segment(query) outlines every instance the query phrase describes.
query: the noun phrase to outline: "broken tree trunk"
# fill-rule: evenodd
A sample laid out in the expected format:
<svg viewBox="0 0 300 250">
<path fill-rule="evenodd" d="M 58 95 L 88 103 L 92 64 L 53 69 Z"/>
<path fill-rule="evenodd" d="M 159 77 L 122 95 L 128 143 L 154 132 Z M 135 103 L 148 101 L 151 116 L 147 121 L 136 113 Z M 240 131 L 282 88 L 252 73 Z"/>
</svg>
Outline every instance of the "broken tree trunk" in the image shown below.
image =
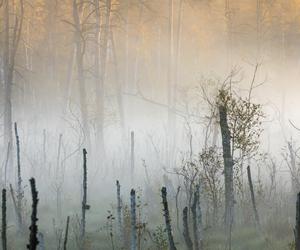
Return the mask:
<svg viewBox="0 0 300 250">
<path fill-rule="evenodd" d="M 251 194 L 251 199 L 254 212 L 255 217 L 255 221 L 258 228 L 260 227 L 260 223 L 258 211 L 256 205 L 255 197 L 254 192 L 253 184 L 252 182 L 251 171 L 250 166 L 247 167 L 247 171 L 249 186 Z"/>
<path fill-rule="evenodd" d="M 165 220 L 166 229 L 168 237 L 169 244 L 170 250 L 176 250 L 176 249 L 173 237 L 172 231 L 171 222 L 168 205 L 167 196 L 167 192 L 166 187 L 162 187 L 161 191 L 162 197 L 163 209 Z"/>
<path fill-rule="evenodd" d="M 27 245 L 27 249 L 32 250 L 36 250 L 39 243 L 37 236 L 38 232 L 38 228 L 37 223 L 38 220 L 37 215 L 37 207 L 39 199 L 38 198 L 38 193 L 36 189 L 35 179 L 31 177 L 30 182 L 32 198 L 32 209 L 31 220 L 31 224 L 29 228 L 30 229 L 29 244 Z"/>
<path fill-rule="evenodd" d="M 2 189 L 2 228 L 1 232 L 2 244 L 2 248 L 3 250 L 7 250 L 7 227 L 6 210 L 6 189 Z"/>
<path fill-rule="evenodd" d="M 136 222 L 136 194 L 134 189 L 132 189 L 130 194 L 131 200 L 131 250 L 136 250 L 137 242 Z"/>
<path fill-rule="evenodd" d="M 183 210 L 183 234 L 185 241 L 188 250 L 193 250 L 193 244 L 189 233 L 188 218 L 188 207 L 185 207 Z"/>
</svg>

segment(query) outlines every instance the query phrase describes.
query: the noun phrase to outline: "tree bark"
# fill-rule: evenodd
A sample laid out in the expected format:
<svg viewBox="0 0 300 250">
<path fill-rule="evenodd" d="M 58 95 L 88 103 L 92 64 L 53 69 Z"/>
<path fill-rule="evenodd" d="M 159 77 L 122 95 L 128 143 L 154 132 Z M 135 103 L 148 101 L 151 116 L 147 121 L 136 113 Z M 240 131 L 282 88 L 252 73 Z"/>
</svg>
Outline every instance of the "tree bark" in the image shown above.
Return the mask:
<svg viewBox="0 0 300 250">
<path fill-rule="evenodd" d="M 227 249 L 231 249 L 231 233 L 233 221 L 233 208 L 234 204 L 233 181 L 233 164 L 234 166 L 233 158 L 231 154 L 231 134 L 229 128 L 227 117 L 227 110 L 225 106 L 221 105 L 219 107 L 220 125 L 222 137 L 222 142 L 223 154 L 224 164 L 225 186 L 225 230 L 227 241 Z"/>
<path fill-rule="evenodd" d="M 254 213 L 255 217 L 255 219 L 257 227 L 260 227 L 260 223 L 258 211 L 256 205 L 256 203 L 255 198 L 253 185 L 252 180 L 250 166 L 247 167 L 247 171 L 249 186 L 251 194 L 251 199 Z"/>
<path fill-rule="evenodd" d="M 167 196 L 167 192 L 166 187 L 163 187 L 161 190 L 162 197 L 163 209 L 165 220 L 166 229 L 168 237 L 169 244 L 170 250 L 176 250 L 176 249 L 173 237 L 172 231 L 171 222 L 168 205 Z"/>
<path fill-rule="evenodd" d="M 300 191 L 297 196 L 296 211 L 296 223 L 294 231 L 295 241 L 295 250 L 300 250 Z"/>
<path fill-rule="evenodd" d="M 131 248 L 129 249 L 134 250 L 136 250 L 137 246 L 137 240 L 136 223 L 136 194 L 134 189 L 132 189 L 130 194 L 131 200 Z"/>
<path fill-rule="evenodd" d="M 186 206 L 183 211 L 183 234 L 185 241 L 188 250 L 193 250 L 193 244 L 189 233 L 188 218 L 188 209 Z"/>
<path fill-rule="evenodd" d="M 81 21 L 80 22 L 79 11 L 80 7 L 79 4 L 82 4 L 77 2 L 77 0 L 73 0 L 73 16 L 75 27 L 75 35 L 76 57 L 77 71 L 78 85 L 78 89 L 80 105 L 81 120 L 83 131 L 83 133 L 85 137 L 87 146 L 90 147 L 91 142 L 90 140 L 90 136 L 88 118 L 88 113 L 86 95 L 86 91 L 84 71 L 84 60 L 83 60 L 85 52 L 84 43 L 85 43 L 82 32 Z"/>
</svg>

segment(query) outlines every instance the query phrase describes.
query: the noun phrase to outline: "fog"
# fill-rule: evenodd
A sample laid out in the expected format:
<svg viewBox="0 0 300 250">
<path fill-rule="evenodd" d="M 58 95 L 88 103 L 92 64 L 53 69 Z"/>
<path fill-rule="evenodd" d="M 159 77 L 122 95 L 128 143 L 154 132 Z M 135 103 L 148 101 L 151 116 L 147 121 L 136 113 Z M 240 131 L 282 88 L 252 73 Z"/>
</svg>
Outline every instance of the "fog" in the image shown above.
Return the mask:
<svg viewBox="0 0 300 250">
<path fill-rule="evenodd" d="M 300 188 L 300 161 L 298 153 L 300 131 L 299 100 L 300 84 L 300 2 L 296 0 L 153 0 L 90 0 L 41 0 L 17 1 L 3 0 L 0 6 L 0 144 L 1 188 L 7 192 L 7 229 L 2 222 L 2 231 L 7 233 L 7 239 L 2 235 L 3 249 L 23 249 L 27 243 L 33 249 L 174 249 L 170 235 L 174 236 L 177 249 L 300 249 L 300 221 L 295 218 L 297 194 Z M 30 178 L 35 178 L 39 201 L 37 209 L 38 247 L 33 240 L 28 241 L 32 219 Z M 170 232 L 161 190 L 166 186 L 172 232 Z M 84 149 L 87 150 L 87 180 L 84 179 Z M 131 189 L 136 191 L 137 204 L 132 204 Z M 121 184 L 121 196 L 117 194 L 116 180 Z M 69 232 L 65 233 L 67 216 L 70 216 Z M 185 226 L 183 210 L 186 206 L 188 213 Z M 247 174 L 247 166 L 251 167 L 252 181 Z M 191 235 L 193 247 L 189 245 L 187 234 Z M 134 222 L 133 206 L 138 216 Z M 222 107 L 226 111 L 222 120 Z"/>
</svg>

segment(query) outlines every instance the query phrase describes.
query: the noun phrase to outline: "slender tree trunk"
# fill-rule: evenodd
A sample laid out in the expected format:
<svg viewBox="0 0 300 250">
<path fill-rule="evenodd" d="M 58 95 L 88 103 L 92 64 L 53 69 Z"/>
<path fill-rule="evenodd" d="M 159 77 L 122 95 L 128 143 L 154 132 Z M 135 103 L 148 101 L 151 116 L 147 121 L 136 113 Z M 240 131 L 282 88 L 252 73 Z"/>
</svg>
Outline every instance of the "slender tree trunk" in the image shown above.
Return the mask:
<svg viewBox="0 0 300 250">
<path fill-rule="evenodd" d="M 295 152 L 293 148 L 292 142 L 288 142 L 288 147 L 290 158 L 290 172 L 291 178 L 292 190 L 293 194 L 297 194 L 298 187 L 297 186 L 298 178 L 296 169 L 296 165 Z"/>
<path fill-rule="evenodd" d="M 130 165 L 131 181 L 132 186 L 134 183 L 135 161 L 135 142 L 134 133 L 135 132 L 131 131 L 131 135 L 130 152 Z"/>
<path fill-rule="evenodd" d="M 2 244 L 2 248 L 3 250 L 7 250 L 7 227 L 6 210 L 6 200 L 7 202 L 6 195 L 6 189 L 2 189 L 2 228 L 1 232 Z"/>
<path fill-rule="evenodd" d="M 295 241 L 295 250 L 300 250 L 300 191 L 297 196 L 296 211 L 296 223 L 294 231 Z"/>
<path fill-rule="evenodd" d="M 19 138 L 18 131 L 17 123 L 15 121 L 14 126 L 16 142 L 17 158 L 17 201 L 18 219 L 18 231 L 21 232 L 23 227 L 22 212 L 22 205 L 23 193 L 22 184 L 21 169 L 20 150 L 20 142 Z"/>
<path fill-rule="evenodd" d="M 79 89 L 78 90 L 80 102 L 81 121 L 84 135 L 86 140 L 86 144 L 87 144 L 89 148 L 91 143 L 90 138 L 90 136 L 88 118 L 88 112 L 86 96 L 86 91 L 84 71 L 84 66 L 83 68 L 84 60 L 84 56 L 85 52 L 84 45 L 85 42 L 83 37 L 82 36 L 82 29 L 79 15 L 79 11 L 80 7 L 78 1 L 77 0 L 73 0 L 73 17 L 75 25 L 75 37 L 76 53 L 77 75 L 78 81 L 78 85 Z"/>
<path fill-rule="evenodd" d="M 174 112 L 175 105 L 174 90 L 174 81 L 173 74 L 174 66 L 173 62 L 174 52 L 174 33 L 173 21 L 174 5 L 173 0 L 169 0 L 169 10 L 168 37 L 168 58 L 167 81 L 167 96 L 168 108 L 167 113 L 168 111 L 168 116 L 167 120 L 168 126 L 167 137 L 168 135 L 167 151 L 168 149 L 167 156 L 167 165 L 170 166 L 173 159 L 174 153 L 175 139 L 176 122 L 176 118 Z"/>
<path fill-rule="evenodd" d="M 130 194 L 131 198 L 131 248 L 129 249 L 134 250 L 136 250 L 137 246 L 137 240 L 136 223 L 136 194 L 134 189 L 132 189 Z"/>
<path fill-rule="evenodd" d="M 225 106 L 220 105 L 219 107 L 220 125 L 222 137 L 223 156 L 224 162 L 225 187 L 225 232 L 227 241 L 226 248 L 230 250 L 231 248 L 231 235 L 233 220 L 234 193 L 233 192 L 233 168 L 234 162 L 231 153 L 231 136 L 228 124 L 227 115 L 227 110 Z"/>
<path fill-rule="evenodd" d="M 193 228 L 194 242 L 195 250 L 200 250 L 199 232 L 197 217 L 197 204 L 199 201 L 199 195 L 197 191 L 195 191 L 194 194 L 194 198 L 193 203 L 191 209 L 192 212 Z"/>
<path fill-rule="evenodd" d="M 10 31 L 10 21 L 9 14 L 10 10 L 9 5 L 9 0 L 6 0 L 2 3 L 4 4 L 3 8 L 4 30 L 4 40 L 3 63 L 4 85 L 4 140 L 4 145 L 8 145 L 8 144 L 12 145 L 12 102 L 11 98 L 12 94 L 12 77 L 10 63 L 11 58 L 10 57 L 10 39 L 9 41 L 10 34 L 9 29 Z M 12 172 L 12 154 L 10 150 L 8 159 L 9 175 L 11 179 Z"/>
<path fill-rule="evenodd" d="M 37 236 L 38 232 L 38 228 L 37 223 L 38 220 L 37 215 L 37 207 L 39 199 L 38 198 L 38 193 L 36 188 L 35 179 L 31 177 L 30 182 L 32 198 L 32 209 L 31 220 L 31 224 L 29 228 L 30 229 L 29 244 L 27 245 L 27 249 L 32 250 L 36 250 L 39 243 Z"/>
<path fill-rule="evenodd" d="M 4 84 L 4 145 L 12 144 L 12 106 L 12 89 L 15 64 L 16 55 L 18 48 L 22 30 L 23 21 L 24 13 L 24 9 L 23 0 L 20 0 L 18 7 L 15 10 L 19 12 L 15 14 L 15 19 L 13 23 L 13 27 L 10 26 L 10 15 L 9 0 L 5 0 L 3 3 L 3 17 L 4 27 L 3 34 L 4 38 L 3 49 L 3 62 Z M 8 163 L 10 172 L 10 176 L 12 180 L 12 176 L 13 170 L 12 149 L 9 155 L 9 159 Z M 12 34 L 10 34 L 10 30 L 12 30 Z"/>
<path fill-rule="evenodd" d="M 123 93 L 123 88 L 122 83 L 120 79 L 119 70 L 119 66 L 117 58 L 115 45 L 114 34 L 112 30 L 110 30 L 111 42 L 113 57 L 115 73 L 116 89 L 117 100 L 120 120 L 120 125 L 122 133 L 122 139 L 123 143 L 125 143 L 126 137 L 125 118 L 124 106 Z"/>
<path fill-rule="evenodd" d="M 64 239 L 63 250 L 67 250 L 68 235 L 69 231 L 69 222 L 70 218 L 68 215 L 67 218 L 66 226 Z"/>
<path fill-rule="evenodd" d="M 123 225 L 122 220 L 122 204 L 120 192 L 121 187 L 119 182 L 117 179 L 116 183 L 117 189 L 117 217 L 118 229 L 120 241 L 121 247 L 123 247 L 124 243 Z"/>
<path fill-rule="evenodd" d="M 255 198 L 253 185 L 252 180 L 250 166 L 247 167 L 247 171 L 249 186 L 251 194 L 251 199 L 254 213 L 255 217 L 256 224 L 258 228 L 260 227 L 260 223 L 258 211 L 256 205 L 256 203 Z"/>
<path fill-rule="evenodd" d="M 188 216 L 188 207 L 185 207 L 183 211 L 183 234 L 185 241 L 188 250 L 193 250 L 193 244 L 189 233 Z"/>
<path fill-rule="evenodd" d="M 87 157 L 87 153 L 86 149 L 83 149 L 83 192 L 82 207 L 82 211 L 81 228 L 81 232 L 82 244 L 84 247 L 84 243 L 86 224 L 86 210 L 90 209 L 89 208 L 89 205 L 87 205 Z"/>
<path fill-rule="evenodd" d="M 101 31 L 100 26 L 101 28 L 100 7 L 100 0 L 94 0 L 95 10 L 95 18 L 96 22 L 95 37 L 96 42 L 95 57 L 95 68 L 94 72 L 95 78 L 96 100 L 96 123 L 97 129 L 96 134 L 97 134 L 96 138 L 96 142 L 98 146 L 101 155 L 103 155 L 104 147 L 103 129 L 103 125 L 104 119 L 103 120 L 104 110 L 104 85 L 102 79 L 100 75 L 100 57 L 102 52 L 101 47 L 101 38 L 100 33 Z"/>
<path fill-rule="evenodd" d="M 171 222 L 168 205 L 167 196 L 167 192 L 166 187 L 163 187 L 161 190 L 162 197 L 163 209 L 165 220 L 166 229 L 168 237 L 169 244 L 170 250 L 176 250 L 176 249 L 173 237 L 172 231 Z"/>
</svg>

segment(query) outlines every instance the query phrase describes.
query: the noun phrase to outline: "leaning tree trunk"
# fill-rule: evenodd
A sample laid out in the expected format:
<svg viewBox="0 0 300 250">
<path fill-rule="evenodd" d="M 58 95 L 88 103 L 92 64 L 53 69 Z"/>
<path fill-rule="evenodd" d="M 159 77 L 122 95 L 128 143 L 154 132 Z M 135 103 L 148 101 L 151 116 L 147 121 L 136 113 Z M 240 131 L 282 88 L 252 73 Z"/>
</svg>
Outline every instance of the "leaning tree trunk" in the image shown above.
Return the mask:
<svg viewBox="0 0 300 250">
<path fill-rule="evenodd" d="M 69 231 L 69 222 L 70 218 L 71 217 L 67 216 L 66 226 L 65 233 L 64 237 L 63 250 L 67 250 L 68 235 Z"/>
<path fill-rule="evenodd" d="M 169 244 L 170 250 L 176 250 L 176 249 L 173 237 L 172 231 L 171 222 L 168 205 L 167 196 L 167 192 L 166 187 L 163 187 L 161 190 L 162 197 L 163 209 L 165 220 L 166 229 L 168 237 Z"/>
<path fill-rule="evenodd" d="M 221 104 L 219 107 L 220 125 L 222 137 L 223 156 L 224 162 L 225 187 L 225 230 L 227 241 L 227 249 L 231 249 L 231 233 L 233 221 L 233 208 L 234 204 L 233 181 L 233 164 L 234 166 L 233 158 L 231 154 L 231 134 L 229 128 L 227 117 L 227 108 Z"/>
</svg>

